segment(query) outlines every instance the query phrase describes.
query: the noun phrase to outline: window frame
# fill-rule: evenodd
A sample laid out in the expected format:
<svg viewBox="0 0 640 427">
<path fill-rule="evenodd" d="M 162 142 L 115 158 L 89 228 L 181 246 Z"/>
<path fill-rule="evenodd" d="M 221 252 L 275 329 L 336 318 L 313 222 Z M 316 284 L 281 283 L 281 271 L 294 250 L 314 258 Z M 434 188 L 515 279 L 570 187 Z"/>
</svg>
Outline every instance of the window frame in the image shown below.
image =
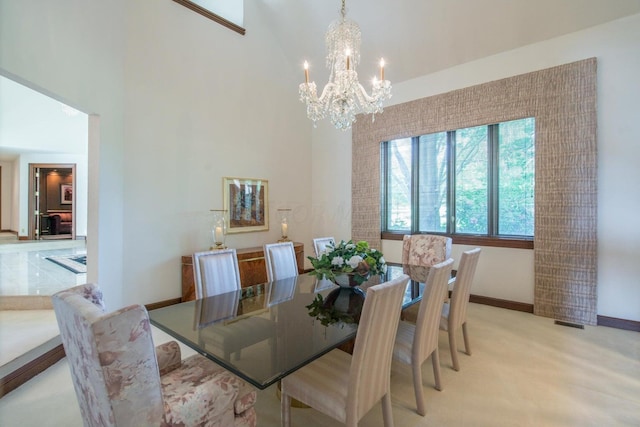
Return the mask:
<svg viewBox="0 0 640 427">
<path fill-rule="evenodd" d="M 410 230 L 391 231 L 387 229 L 389 216 L 388 207 L 388 191 L 390 179 L 389 166 L 389 153 L 388 144 L 394 140 L 382 141 L 381 146 L 381 171 L 382 183 L 380 203 L 381 211 L 381 239 L 388 240 L 402 240 L 405 234 L 429 234 L 444 235 L 452 238 L 454 244 L 530 249 L 534 249 L 534 236 L 497 235 L 499 220 L 498 216 L 499 208 L 499 123 L 493 123 L 487 125 L 487 195 L 487 234 L 455 233 L 455 182 L 456 178 L 455 163 L 455 134 L 457 130 L 446 131 L 447 145 L 447 178 L 448 182 L 446 200 L 448 210 L 447 231 L 443 233 L 434 231 L 418 231 L 419 217 L 418 195 L 419 141 L 420 136 L 409 137 L 412 145 L 411 174 L 411 225 Z M 525 117 L 511 120 L 520 120 L 533 117 Z"/>
</svg>

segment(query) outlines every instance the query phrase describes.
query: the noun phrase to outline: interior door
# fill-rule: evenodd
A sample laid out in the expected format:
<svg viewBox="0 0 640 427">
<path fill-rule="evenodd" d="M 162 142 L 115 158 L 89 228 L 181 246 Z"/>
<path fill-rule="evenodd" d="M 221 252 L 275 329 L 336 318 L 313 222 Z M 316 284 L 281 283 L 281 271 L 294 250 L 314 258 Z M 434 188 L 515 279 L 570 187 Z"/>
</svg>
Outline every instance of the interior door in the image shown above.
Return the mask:
<svg viewBox="0 0 640 427">
<path fill-rule="evenodd" d="M 31 226 L 29 228 L 29 240 L 41 240 L 41 234 L 40 232 L 41 228 L 40 201 L 40 168 L 36 165 L 32 165 L 32 184 L 33 182 L 31 193 L 30 222 Z"/>
</svg>

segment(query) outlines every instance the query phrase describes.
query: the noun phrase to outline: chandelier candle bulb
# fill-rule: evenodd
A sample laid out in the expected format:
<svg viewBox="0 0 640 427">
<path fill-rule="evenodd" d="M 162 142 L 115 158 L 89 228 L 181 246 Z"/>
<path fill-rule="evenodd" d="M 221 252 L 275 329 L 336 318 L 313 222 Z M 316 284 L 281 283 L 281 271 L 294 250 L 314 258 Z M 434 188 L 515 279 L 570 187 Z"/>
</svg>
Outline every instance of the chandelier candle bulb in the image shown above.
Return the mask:
<svg viewBox="0 0 640 427">
<path fill-rule="evenodd" d="M 309 82 L 309 70 L 308 72 L 309 65 L 307 61 L 306 62 L 305 60 L 304 65 L 305 83 L 308 84 Z"/>
<path fill-rule="evenodd" d="M 383 58 L 381 58 L 380 63 L 380 80 L 383 81 L 384 81 L 384 68 L 385 62 Z"/>
<path fill-rule="evenodd" d="M 345 53 L 346 55 L 346 69 L 349 70 L 350 68 L 350 53 L 351 55 L 350 49 L 347 49 Z"/>
</svg>

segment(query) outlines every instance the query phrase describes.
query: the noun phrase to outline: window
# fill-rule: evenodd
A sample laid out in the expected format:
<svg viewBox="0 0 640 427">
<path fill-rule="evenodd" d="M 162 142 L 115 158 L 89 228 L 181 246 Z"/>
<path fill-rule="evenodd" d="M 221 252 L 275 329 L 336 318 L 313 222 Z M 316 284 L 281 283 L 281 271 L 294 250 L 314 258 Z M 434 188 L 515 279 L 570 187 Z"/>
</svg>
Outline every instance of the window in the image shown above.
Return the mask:
<svg viewBox="0 0 640 427">
<path fill-rule="evenodd" d="M 382 218 L 383 232 L 417 233 L 422 232 L 497 237 L 532 238 L 534 231 L 534 186 L 535 118 L 527 118 L 501 123 L 467 128 L 383 142 L 381 147 L 382 183 Z"/>
<path fill-rule="evenodd" d="M 246 33 L 243 27 L 244 11 L 244 0 L 238 0 L 231 1 L 225 0 L 173 0 L 176 2 L 224 26 L 243 35 Z"/>
</svg>

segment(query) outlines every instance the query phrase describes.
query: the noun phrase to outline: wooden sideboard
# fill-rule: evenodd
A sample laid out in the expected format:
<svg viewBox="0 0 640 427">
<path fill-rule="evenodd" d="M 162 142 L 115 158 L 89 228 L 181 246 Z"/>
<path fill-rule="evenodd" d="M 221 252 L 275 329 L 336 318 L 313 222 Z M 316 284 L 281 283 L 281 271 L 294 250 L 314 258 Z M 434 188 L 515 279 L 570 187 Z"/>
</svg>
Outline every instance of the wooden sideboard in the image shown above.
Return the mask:
<svg viewBox="0 0 640 427">
<path fill-rule="evenodd" d="M 241 285 L 245 287 L 267 282 L 266 269 L 263 247 L 251 247 L 236 250 L 237 254 Z M 193 271 L 193 259 L 192 255 L 182 256 L 182 301 L 195 300 L 195 291 Z M 294 242 L 294 246 L 299 274 L 304 272 L 304 246 L 302 243 Z"/>
</svg>

